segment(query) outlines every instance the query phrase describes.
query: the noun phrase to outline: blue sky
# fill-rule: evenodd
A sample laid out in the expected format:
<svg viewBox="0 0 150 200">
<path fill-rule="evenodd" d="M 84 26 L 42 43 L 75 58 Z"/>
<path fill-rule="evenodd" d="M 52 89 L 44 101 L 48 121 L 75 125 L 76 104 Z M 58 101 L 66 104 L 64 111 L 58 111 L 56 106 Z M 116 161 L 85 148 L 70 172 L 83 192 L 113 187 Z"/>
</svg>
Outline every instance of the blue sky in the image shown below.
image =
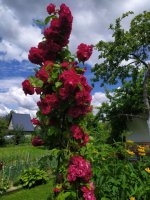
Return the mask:
<svg viewBox="0 0 150 200">
<path fill-rule="evenodd" d="M 69 48 L 74 54 L 78 45 L 82 42 L 88 44 L 96 44 L 99 40 L 111 41 L 111 32 L 108 30 L 109 24 L 114 22 L 116 18 L 122 15 L 121 14 L 130 10 L 134 11 L 136 15 L 146 10 L 150 10 L 150 5 L 149 0 L 125 0 L 127 1 L 114 0 L 63 0 L 44 1 L 38 0 L 23 1 L 19 0 L 0 0 L 0 42 L 0 116 L 7 114 L 13 109 L 17 112 L 24 113 L 30 113 L 33 117 L 37 110 L 36 102 L 39 97 L 35 96 L 25 96 L 21 88 L 21 84 L 24 79 L 33 74 L 33 70 L 36 66 L 32 64 L 28 60 L 28 52 L 31 47 L 36 45 L 42 40 L 41 30 L 33 24 L 33 19 L 41 19 L 47 16 L 46 7 L 49 3 L 55 3 L 58 7 L 62 3 L 66 3 L 70 8 L 74 17 L 72 35 L 71 33 Z M 92 92 L 93 101 L 92 102 L 94 106 L 100 105 L 106 98 L 104 93 L 104 89 L 100 88 L 98 83 L 96 85 Z M 95 50 L 91 58 L 87 63 L 87 69 L 86 76 L 89 82 L 90 81 L 91 75 L 90 69 L 98 60 L 98 54 Z M 124 28 L 129 28 L 129 19 L 124 22 Z"/>
</svg>

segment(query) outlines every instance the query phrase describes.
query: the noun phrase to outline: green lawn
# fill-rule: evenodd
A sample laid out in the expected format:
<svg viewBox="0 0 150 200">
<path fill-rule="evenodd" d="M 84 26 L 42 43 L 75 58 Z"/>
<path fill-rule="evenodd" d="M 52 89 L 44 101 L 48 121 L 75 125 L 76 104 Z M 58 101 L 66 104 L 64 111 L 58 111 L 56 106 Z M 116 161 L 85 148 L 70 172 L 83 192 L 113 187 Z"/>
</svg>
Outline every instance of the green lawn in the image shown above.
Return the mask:
<svg viewBox="0 0 150 200">
<path fill-rule="evenodd" d="M 47 198 L 51 192 L 52 190 L 52 183 L 50 182 L 44 185 L 38 186 L 34 188 L 30 189 L 23 189 L 16 192 L 11 193 L 3 196 L 0 198 L 2 200 L 47 200 Z"/>
<path fill-rule="evenodd" d="M 18 178 L 22 172 L 24 170 L 29 168 L 30 167 L 39 167 L 39 166 L 38 162 L 41 157 L 45 155 L 48 155 L 49 151 L 43 147 L 35 147 L 31 145 L 23 144 L 25 145 L 10 145 L 5 147 L 1 147 L 0 150 L 0 161 L 4 162 L 3 163 L 3 167 L 4 171 L 0 170 L 0 181 L 6 177 L 6 179 L 9 179 L 9 184 L 12 185 Z"/>
<path fill-rule="evenodd" d="M 43 147 L 35 147 L 31 145 L 27 144 L 29 145 L 13 145 L 4 147 L 0 147 L 0 160 L 4 162 L 6 164 L 12 162 L 14 162 L 16 160 L 21 160 L 28 161 L 30 158 L 30 160 L 34 160 L 41 157 L 42 156 L 48 154 L 48 150 L 47 150 Z"/>
</svg>

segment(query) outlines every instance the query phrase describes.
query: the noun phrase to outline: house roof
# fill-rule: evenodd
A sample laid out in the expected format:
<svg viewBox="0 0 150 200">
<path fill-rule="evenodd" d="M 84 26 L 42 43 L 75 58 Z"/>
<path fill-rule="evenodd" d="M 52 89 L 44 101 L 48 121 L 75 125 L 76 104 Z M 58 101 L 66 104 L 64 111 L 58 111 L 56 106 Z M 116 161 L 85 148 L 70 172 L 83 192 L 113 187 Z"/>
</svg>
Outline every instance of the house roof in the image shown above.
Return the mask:
<svg viewBox="0 0 150 200">
<path fill-rule="evenodd" d="M 12 113 L 11 118 L 12 124 L 14 129 L 16 128 L 20 128 L 24 130 L 24 131 L 28 131 L 29 132 L 34 131 L 34 129 L 33 125 L 31 121 L 31 118 L 29 114 L 22 114 L 16 113 Z"/>
</svg>

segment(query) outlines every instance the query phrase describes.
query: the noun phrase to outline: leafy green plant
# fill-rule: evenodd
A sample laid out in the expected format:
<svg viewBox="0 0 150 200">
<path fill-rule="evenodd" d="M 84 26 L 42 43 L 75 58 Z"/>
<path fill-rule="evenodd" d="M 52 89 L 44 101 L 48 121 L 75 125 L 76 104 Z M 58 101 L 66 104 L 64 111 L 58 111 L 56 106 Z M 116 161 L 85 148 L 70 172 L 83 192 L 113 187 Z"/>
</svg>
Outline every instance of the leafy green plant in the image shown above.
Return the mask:
<svg viewBox="0 0 150 200">
<path fill-rule="evenodd" d="M 29 169 L 24 171 L 20 177 L 19 180 L 21 185 L 23 185 L 23 187 L 27 188 L 31 188 L 38 185 L 45 184 L 48 180 L 48 176 L 46 172 L 37 168 L 29 168 Z"/>
<path fill-rule="evenodd" d="M 6 178 L 2 178 L 0 181 L 0 195 L 4 194 L 7 190 L 9 187 L 9 182 L 7 178 L 5 177 Z"/>
</svg>

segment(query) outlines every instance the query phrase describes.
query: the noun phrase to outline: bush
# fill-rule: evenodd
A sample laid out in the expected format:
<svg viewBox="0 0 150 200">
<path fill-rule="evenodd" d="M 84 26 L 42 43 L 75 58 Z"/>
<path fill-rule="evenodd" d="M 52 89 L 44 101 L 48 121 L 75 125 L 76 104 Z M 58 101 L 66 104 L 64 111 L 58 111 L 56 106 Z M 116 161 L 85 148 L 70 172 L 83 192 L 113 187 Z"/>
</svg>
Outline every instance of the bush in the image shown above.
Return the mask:
<svg viewBox="0 0 150 200">
<path fill-rule="evenodd" d="M 24 188 L 31 188 L 38 185 L 45 184 L 48 180 L 48 176 L 46 172 L 42 170 L 35 168 L 29 168 L 29 169 L 24 171 L 20 177 L 19 179 L 21 186 L 22 184 Z"/>
</svg>

